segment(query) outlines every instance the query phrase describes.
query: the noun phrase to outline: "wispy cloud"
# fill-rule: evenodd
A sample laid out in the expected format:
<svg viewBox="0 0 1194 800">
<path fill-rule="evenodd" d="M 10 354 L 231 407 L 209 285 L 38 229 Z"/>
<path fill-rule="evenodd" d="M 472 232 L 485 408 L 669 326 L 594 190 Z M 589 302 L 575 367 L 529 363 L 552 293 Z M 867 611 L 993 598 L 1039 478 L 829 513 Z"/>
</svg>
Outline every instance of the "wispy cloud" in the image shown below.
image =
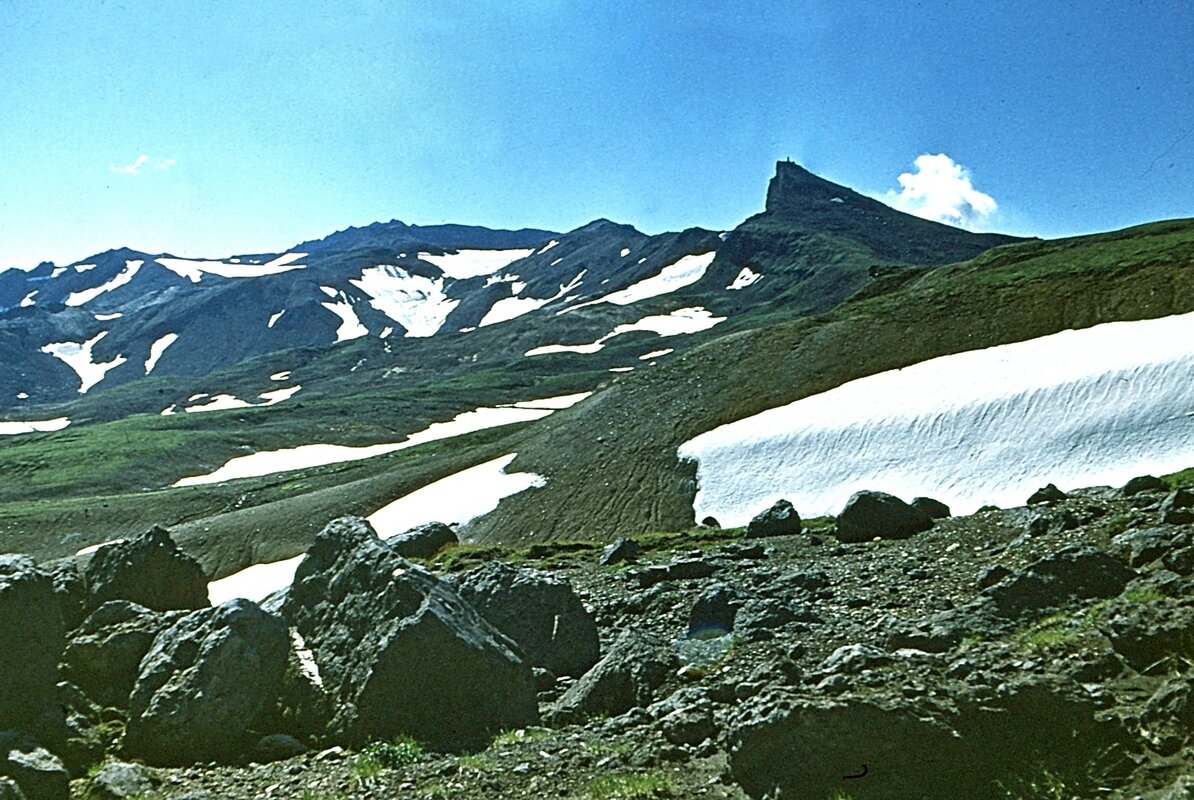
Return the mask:
<svg viewBox="0 0 1194 800">
<path fill-rule="evenodd" d="M 153 168 L 159 170 L 165 170 L 170 168 L 176 164 L 177 160 L 173 158 L 152 158 L 146 154 L 141 154 L 131 164 L 123 165 L 109 165 L 108 169 L 110 173 L 129 175 L 139 175 L 142 168 L 148 164 L 152 164 Z"/>
<path fill-rule="evenodd" d="M 981 229 L 998 207 L 994 198 L 974 187 L 968 170 L 944 153 L 921 155 L 914 160 L 915 172 L 905 172 L 897 177 L 902 188 L 899 192 L 889 190 L 883 200 L 897 209 L 916 216 L 972 230 Z"/>
</svg>

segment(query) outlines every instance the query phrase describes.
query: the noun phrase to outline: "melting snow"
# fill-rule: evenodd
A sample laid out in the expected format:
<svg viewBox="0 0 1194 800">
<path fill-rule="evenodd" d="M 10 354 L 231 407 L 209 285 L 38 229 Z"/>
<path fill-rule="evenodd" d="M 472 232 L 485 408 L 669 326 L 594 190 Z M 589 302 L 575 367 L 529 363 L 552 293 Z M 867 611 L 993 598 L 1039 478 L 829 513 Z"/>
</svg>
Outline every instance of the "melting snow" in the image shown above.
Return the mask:
<svg viewBox="0 0 1194 800">
<path fill-rule="evenodd" d="M 636 368 L 632 366 L 625 366 L 621 367 L 617 367 L 609 368 L 610 372 L 620 373 L 633 371 Z"/>
<path fill-rule="evenodd" d="M 74 266 L 74 270 L 78 273 L 86 272 L 95 268 L 98 264 L 90 263 L 85 263 L 83 264 L 78 264 Z"/>
<path fill-rule="evenodd" d="M 323 302 L 322 306 L 334 313 L 341 319 L 341 323 L 336 332 L 336 343 L 352 340 L 368 335 L 368 330 L 360 321 L 351 305 L 346 298 L 343 302 L 335 303 Z"/>
<path fill-rule="evenodd" d="M 269 379 L 273 381 L 284 381 L 288 379 L 292 371 L 282 371 L 270 375 Z"/>
<path fill-rule="evenodd" d="M 63 417 L 54 419 L 37 421 L 0 421 L 0 435 L 13 435 L 36 432 L 51 432 L 61 430 L 69 426 L 70 422 L 69 418 Z"/>
<path fill-rule="evenodd" d="M 141 268 L 143 261 L 139 260 L 128 260 L 124 269 L 109 281 L 97 287 L 79 292 L 73 292 L 65 301 L 65 305 L 71 307 L 80 306 L 101 295 L 114 290 L 129 283 Z"/>
<path fill-rule="evenodd" d="M 68 271 L 68 267 L 55 267 L 51 273 L 50 277 L 51 279 L 56 278 Z"/>
<path fill-rule="evenodd" d="M 21 400 L 28 399 L 29 396 L 27 392 L 22 391 L 17 394 L 16 397 Z"/>
<path fill-rule="evenodd" d="M 334 299 L 338 297 L 339 291 L 333 287 L 321 285 L 319 288 L 323 293 L 329 297 Z"/>
<path fill-rule="evenodd" d="M 88 555 L 96 552 L 100 549 L 107 546 L 122 543 L 126 540 L 123 538 L 117 538 L 115 539 L 92 545 L 80 549 L 76 552 L 76 556 Z"/>
<path fill-rule="evenodd" d="M 645 317 L 636 322 L 617 326 L 613 331 L 595 342 L 581 345 L 548 345 L 535 348 L 526 352 L 524 356 L 535 356 L 553 353 L 570 352 L 591 354 L 600 351 L 608 340 L 620 335 L 636 331 L 645 331 L 654 332 L 664 337 L 694 333 L 708 329 L 725 320 L 725 317 L 716 317 L 702 307 L 690 307 L 676 310 L 667 315 L 656 315 Z"/>
<path fill-rule="evenodd" d="M 671 348 L 667 348 L 650 352 L 639 356 L 639 360 L 649 360 L 671 354 L 675 350 Z"/>
<path fill-rule="evenodd" d="M 539 250 L 537 254 L 542 254 L 546 252 L 559 244 L 558 240 L 552 240 Z"/>
<path fill-rule="evenodd" d="M 753 284 L 763 277 L 761 273 L 756 273 L 748 267 L 743 267 L 732 283 L 725 288 L 728 290 L 739 290 Z"/>
<path fill-rule="evenodd" d="M 442 521 L 459 526 L 495 509 L 502 499 L 530 488 L 543 486 L 545 482 L 541 476 L 530 473 L 506 474 L 505 469 L 517 454 L 509 454 L 434 482 L 396 500 L 374 512 L 368 519 L 382 539 L 388 539 L 425 522 Z M 300 555 L 286 560 L 255 565 L 225 578 L 209 583 L 209 598 L 214 605 L 237 597 L 257 601 L 292 584 L 295 573 L 304 556 Z"/>
<path fill-rule="evenodd" d="M 460 302 L 448 297 L 444 289 L 443 277 L 433 279 L 411 274 L 399 266 L 383 265 L 363 270 L 361 278 L 349 281 L 371 297 L 370 305 L 405 328 L 407 337 L 414 338 L 430 337 L 437 333 L 450 313 Z"/>
<path fill-rule="evenodd" d="M 98 313 L 93 316 L 98 321 L 108 321 L 120 318 L 124 315 L 120 312 L 115 312 L 111 313 Z"/>
<path fill-rule="evenodd" d="M 257 407 L 266 407 L 278 404 L 292 397 L 301 389 L 301 385 L 283 388 L 262 393 L 258 397 L 266 402 L 251 403 L 229 394 L 218 394 L 210 397 L 209 401 L 202 405 L 190 406 L 184 409 L 185 412 L 194 413 Z M 188 403 L 207 396 L 207 394 L 200 394 L 191 398 Z M 161 413 L 166 416 L 166 411 L 173 413 L 174 406 Z"/>
<path fill-rule="evenodd" d="M 276 274 L 298 269 L 305 269 L 307 265 L 292 263 L 308 255 L 304 253 L 285 253 L 264 264 L 244 265 L 232 259 L 228 262 L 203 260 L 194 260 L 178 258 L 157 258 L 156 262 L 170 271 L 195 283 L 199 283 L 205 272 L 227 278 L 240 278 L 257 277 Z"/>
<path fill-rule="evenodd" d="M 630 248 L 623 248 L 620 252 L 620 257 L 625 257 L 630 254 L 631 251 Z"/>
<path fill-rule="evenodd" d="M 264 451 L 232 459 L 212 473 L 179 479 L 173 486 L 201 485 L 365 459 L 415 446 L 488 428 L 540 419 L 557 410 L 567 408 L 588 397 L 591 393 L 583 393 L 524 401 L 497 408 L 480 408 L 459 414 L 451 421 L 433 424 L 400 442 L 358 447 L 318 444 L 273 451 Z"/>
<path fill-rule="evenodd" d="M 284 315 L 285 309 L 271 315 L 268 322 L 267 327 L 272 329 L 277 321 Z"/>
<path fill-rule="evenodd" d="M 642 300 L 667 294 L 692 284 L 700 280 L 715 257 L 715 251 L 702 254 L 686 256 L 674 263 L 663 268 L 658 274 L 640 281 L 624 289 L 612 293 L 601 298 L 571 307 L 568 311 L 599 303 L 612 303 L 618 305 L 628 305 Z"/>
<path fill-rule="evenodd" d="M 456 279 L 463 279 L 491 274 L 504 268 L 513 262 L 531 255 L 534 249 L 484 250 L 474 250 L 464 249 L 455 254 L 437 255 L 426 253 L 419 253 L 418 258 L 439 267 L 445 276 Z"/>
<path fill-rule="evenodd" d="M 34 290 L 24 297 L 20 302 L 20 307 L 30 307 L 35 305 L 34 297 L 39 293 L 38 290 Z"/>
<path fill-rule="evenodd" d="M 740 525 L 779 498 L 789 498 L 803 515 L 837 514 L 852 493 L 865 488 L 886 491 L 908 499 L 919 494 L 937 498 L 964 515 L 989 502 L 1003 507 L 1021 505 L 1033 489 L 1049 481 L 1068 488 L 1099 484 L 1119 485 L 1138 474 L 1162 474 L 1190 467 L 1194 457 L 1194 313 L 1154 320 L 1110 323 L 1022 342 L 946 356 L 852 381 L 833 389 L 707 432 L 680 446 L 680 457 L 698 460 L 697 519 L 712 514 L 729 526 Z"/>
<path fill-rule="evenodd" d="M 49 354 L 62 361 L 77 373 L 81 381 L 78 393 L 83 394 L 103 380 L 107 372 L 128 361 L 122 354 L 107 362 L 97 363 L 92 362 L 92 349 L 95 344 L 107 335 L 108 331 L 101 331 L 89 340 L 82 343 L 64 342 L 50 343 L 41 348 L 41 352 Z"/>
<path fill-rule="evenodd" d="M 549 298 L 530 298 L 514 297 L 500 299 L 492 306 L 479 323 L 479 328 L 513 319 L 535 310 L 565 295 L 580 285 L 586 270 L 581 270 L 572 281 L 565 285 L 560 285 L 559 290 L 555 295 Z"/>
<path fill-rule="evenodd" d="M 167 348 L 173 344 L 178 339 L 178 335 L 174 333 L 168 333 L 151 344 L 150 354 L 145 363 L 145 374 L 148 375 L 154 368 Z"/>
</svg>

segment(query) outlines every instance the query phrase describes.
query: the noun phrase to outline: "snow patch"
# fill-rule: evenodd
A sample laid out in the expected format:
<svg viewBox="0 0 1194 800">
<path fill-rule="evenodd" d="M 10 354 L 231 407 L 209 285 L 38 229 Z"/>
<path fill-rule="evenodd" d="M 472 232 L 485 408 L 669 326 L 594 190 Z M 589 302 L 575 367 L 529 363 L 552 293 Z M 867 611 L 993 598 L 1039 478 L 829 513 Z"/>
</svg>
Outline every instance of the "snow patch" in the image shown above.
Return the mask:
<svg viewBox="0 0 1194 800">
<path fill-rule="evenodd" d="M 492 274 L 514 262 L 532 254 L 534 249 L 482 250 L 463 249 L 454 254 L 436 255 L 425 253 L 418 253 L 418 259 L 434 264 L 448 277 L 458 280 Z"/>
<path fill-rule="evenodd" d="M 108 321 L 121 318 L 124 315 L 120 312 L 114 312 L 112 313 L 100 313 L 94 314 L 94 318 L 98 321 Z"/>
<path fill-rule="evenodd" d="M 68 267 L 55 267 L 52 271 L 49 277 L 52 279 L 56 278 L 68 271 Z"/>
<path fill-rule="evenodd" d="M 277 321 L 285 314 L 285 309 L 272 314 L 270 317 L 267 324 L 267 328 L 272 329 Z"/>
<path fill-rule="evenodd" d="M 0 435 L 14 435 L 37 432 L 51 432 L 64 429 L 70 425 L 70 418 L 62 417 L 48 420 L 32 421 L 0 421 Z"/>
<path fill-rule="evenodd" d="M 145 375 L 150 374 L 157 364 L 166 349 L 174 343 L 178 339 L 178 335 L 174 333 L 169 333 L 156 340 L 151 346 L 149 356 L 145 363 Z"/>
<path fill-rule="evenodd" d="M 613 367 L 608 370 L 610 372 L 620 373 L 634 371 L 635 367 L 631 366 L 624 366 L 620 367 Z"/>
<path fill-rule="evenodd" d="M 698 461 L 697 519 L 711 514 L 729 526 L 741 525 L 779 498 L 789 499 L 803 515 L 837 514 L 851 494 L 863 488 L 881 490 L 909 499 L 920 494 L 938 499 L 965 515 L 983 505 L 1018 506 L 1039 486 L 1049 481 L 1067 487 L 1122 483 L 1137 474 L 1178 472 L 1194 462 L 1194 313 L 1153 320 L 1109 323 L 1017 343 L 950 355 L 851 381 L 834 389 L 709 431 L 681 445 L 679 456 Z"/>
<path fill-rule="evenodd" d="M 556 240 L 552 240 L 539 250 L 536 254 L 542 254 L 548 251 L 560 243 Z"/>
<path fill-rule="evenodd" d="M 623 248 L 620 252 L 620 257 L 624 258 L 625 257 L 630 254 L 631 251 L 630 248 Z"/>
<path fill-rule="evenodd" d="M 543 409 L 560 410 L 569 408 L 592 395 L 592 391 L 573 394 L 550 397 L 514 403 L 512 407 L 531 409 Z"/>
<path fill-rule="evenodd" d="M 211 396 L 207 403 L 185 407 L 184 411 L 188 413 L 196 413 L 258 407 L 266 407 L 278 404 L 292 397 L 301 389 L 301 385 L 296 385 L 266 392 L 260 394 L 259 398 L 265 402 L 253 403 L 241 399 L 231 394 L 217 394 Z M 206 393 L 191 398 L 188 403 L 208 396 Z M 173 406 L 167 410 L 173 413 Z"/>
<path fill-rule="evenodd" d="M 78 273 L 82 273 L 96 268 L 97 264 L 93 263 L 85 263 L 83 264 L 78 264 L 74 266 L 74 270 Z"/>
<path fill-rule="evenodd" d="M 336 343 L 348 341 L 368 335 L 368 330 L 359 320 L 350 302 L 346 298 L 343 302 L 333 303 L 323 302 L 321 305 L 341 318 L 341 323 L 336 332 Z"/>
<path fill-rule="evenodd" d="M 756 273 L 749 267 L 743 267 L 732 283 L 725 288 L 728 290 L 739 290 L 744 288 L 753 284 L 763 277 L 762 273 Z"/>
<path fill-rule="evenodd" d="M 109 281 L 97 287 L 79 292 L 72 292 L 65 301 L 65 305 L 71 307 L 80 306 L 103 294 L 110 292 L 130 282 L 139 271 L 143 264 L 142 260 L 128 260 L 124 269 Z"/>
<path fill-rule="evenodd" d="M 307 265 L 294 263 L 309 254 L 303 253 L 285 253 L 263 264 L 254 261 L 252 266 L 241 264 L 235 259 L 231 259 L 227 262 L 207 260 L 196 260 L 166 257 L 155 259 L 157 263 L 174 273 L 195 283 L 199 283 L 205 273 L 227 278 L 245 278 L 266 276 L 299 269 L 305 269 Z"/>
<path fill-rule="evenodd" d="M 41 348 L 41 352 L 54 356 L 74 370 L 82 382 L 77 392 L 84 394 L 91 388 L 103 380 L 108 371 L 128 361 L 122 354 L 107 362 L 93 363 L 92 349 L 95 344 L 107 335 L 108 331 L 102 331 L 83 343 L 65 342 L 49 343 Z"/>
<path fill-rule="evenodd" d="M 423 338 L 435 335 L 459 302 L 448 297 L 445 291 L 443 278 L 429 278 L 411 274 L 401 267 L 390 265 L 381 265 L 363 270 L 361 278 L 349 281 L 370 297 L 371 306 L 402 326 L 409 338 Z"/>
<path fill-rule="evenodd" d="M 34 306 L 35 302 L 34 298 L 39 292 L 38 290 L 34 290 L 25 296 L 20 302 L 19 306 L 23 308 Z"/>
<path fill-rule="evenodd" d="M 690 285 L 700 280 L 715 257 L 715 251 L 702 254 L 685 256 L 672 264 L 666 266 L 657 274 L 598 299 L 579 304 L 568 309 L 568 312 L 587 306 L 602 303 L 610 303 L 624 306 L 646 299 L 664 295 Z"/>
<path fill-rule="evenodd" d="M 727 317 L 716 317 L 704 307 L 691 307 L 676 310 L 666 315 L 654 315 L 642 318 L 636 322 L 619 325 L 611 332 L 595 342 L 581 345 L 547 345 L 531 349 L 524 354 L 527 357 L 554 353 L 571 352 L 589 354 L 600 351 L 608 340 L 620 335 L 636 331 L 654 332 L 663 337 L 694 333 L 708 329 L 724 321 Z"/>
<path fill-rule="evenodd" d="M 269 378 L 272 381 L 284 381 L 288 379 L 291 375 L 291 371 L 287 370 L 288 371 L 281 371 L 270 375 Z"/>
<path fill-rule="evenodd" d="M 379 509 L 367 518 L 382 539 L 387 539 L 430 521 L 447 521 L 451 524 L 461 525 L 495 509 L 502 499 L 530 488 L 546 484 L 541 476 L 530 473 L 505 473 L 505 468 L 517 455 L 509 454 L 439 480 L 400 498 Z M 256 565 L 209 584 L 209 599 L 215 605 L 238 597 L 258 601 L 292 584 L 294 575 L 304 556 L 300 555 L 289 559 Z"/>
<path fill-rule="evenodd" d="M 656 358 L 671 354 L 675 350 L 671 348 L 665 348 L 667 349 L 656 350 L 639 356 L 639 360 L 647 361 Z"/>
<path fill-rule="evenodd" d="M 547 298 L 513 297 L 500 299 L 492 306 L 478 324 L 479 328 L 513 319 L 538 309 L 562 297 L 580 285 L 586 270 L 581 270 L 569 284 L 559 286 L 559 290 L 554 296 Z"/>
<path fill-rule="evenodd" d="M 92 545 L 80 549 L 76 552 L 76 556 L 82 556 L 94 553 L 101 549 L 110 545 L 119 544 L 127 541 L 123 538 L 117 538 L 115 539 Z"/>
<path fill-rule="evenodd" d="M 301 390 L 301 385 L 294 385 L 296 386 L 286 387 L 261 393 L 258 398 L 267 401 L 257 405 L 261 406 L 268 406 L 280 403 L 291 398 Z"/>
</svg>

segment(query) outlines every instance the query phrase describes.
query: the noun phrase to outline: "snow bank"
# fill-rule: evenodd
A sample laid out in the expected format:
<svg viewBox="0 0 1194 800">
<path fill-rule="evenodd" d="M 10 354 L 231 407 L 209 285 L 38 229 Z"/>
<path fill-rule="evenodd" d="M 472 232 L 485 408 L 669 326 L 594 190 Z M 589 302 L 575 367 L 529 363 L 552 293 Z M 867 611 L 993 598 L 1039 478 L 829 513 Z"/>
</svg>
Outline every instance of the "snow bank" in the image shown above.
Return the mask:
<svg viewBox="0 0 1194 800">
<path fill-rule="evenodd" d="M 542 476 L 529 473 L 506 474 L 505 469 L 517 454 L 509 454 L 431 483 L 380 508 L 367 518 L 382 539 L 387 539 L 427 522 L 440 521 L 455 525 L 462 525 L 496 508 L 502 499 L 530 488 L 545 485 Z M 256 565 L 209 584 L 209 598 L 214 605 L 239 597 L 257 601 L 291 584 L 303 555 L 286 560 Z"/>
<path fill-rule="evenodd" d="M 66 306 L 75 307 L 80 306 L 103 294 L 107 293 L 129 283 L 134 277 L 143 265 L 143 260 L 128 260 L 124 269 L 109 281 L 97 287 L 79 292 L 72 292 L 65 301 Z"/>
<path fill-rule="evenodd" d="M 38 290 L 34 290 L 26 295 L 19 303 L 19 307 L 25 308 L 34 306 L 36 302 L 34 299 L 39 292 Z"/>
<path fill-rule="evenodd" d="M 83 395 L 91 388 L 103 380 L 107 372 L 128 361 L 123 355 L 117 355 L 112 361 L 96 363 L 92 361 L 92 349 L 95 344 L 107 335 L 108 331 L 102 331 L 83 343 L 65 342 L 49 343 L 41 348 L 41 352 L 49 354 L 62 361 L 74 370 L 81 380 L 78 392 Z"/>
<path fill-rule="evenodd" d="M 443 278 L 430 278 L 410 274 L 401 267 L 390 265 L 380 265 L 363 270 L 361 278 L 349 281 L 371 297 L 370 305 L 406 329 L 406 336 L 412 338 L 430 337 L 437 333 L 450 313 L 460 302 L 448 297 L 445 291 Z"/>
<path fill-rule="evenodd" d="M 305 269 L 307 265 L 294 263 L 308 254 L 304 253 L 285 253 L 264 264 L 242 265 L 238 259 L 231 259 L 227 262 L 176 258 L 158 258 L 155 262 L 171 271 L 198 284 L 205 273 L 227 278 L 246 278 L 277 274 L 298 269 Z"/>
<path fill-rule="evenodd" d="M 562 297 L 579 286 L 582 282 L 586 270 L 581 270 L 568 284 L 559 284 L 559 289 L 556 294 L 548 298 L 529 298 L 513 297 L 501 299 L 494 303 L 478 324 L 479 328 L 513 319 L 535 310 Z"/>
<path fill-rule="evenodd" d="M 513 262 L 531 255 L 534 249 L 483 250 L 465 249 L 453 254 L 435 255 L 420 252 L 417 257 L 421 260 L 434 264 L 448 277 L 455 279 L 463 279 L 491 274 L 506 267 Z"/>
<path fill-rule="evenodd" d="M 523 354 L 527 357 L 554 353 L 569 352 L 590 354 L 602 350 L 607 341 L 617 336 L 636 331 L 654 332 L 664 337 L 693 333 L 709 329 L 725 320 L 725 317 L 716 317 L 704 307 L 691 307 L 676 310 L 666 315 L 654 315 L 645 317 L 633 323 L 619 325 L 611 332 L 593 343 L 578 345 L 549 345 L 536 347 Z"/>
<path fill-rule="evenodd" d="M 36 432 L 51 432 L 61 430 L 71 425 L 68 417 L 62 417 L 54 419 L 35 421 L 0 421 L 0 435 L 13 435 Z"/>
<path fill-rule="evenodd" d="M 145 375 L 150 374 L 155 367 L 167 348 L 173 344 L 178 339 L 178 335 L 174 333 L 168 333 L 151 344 L 149 356 L 145 363 Z"/>
<path fill-rule="evenodd" d="M 755 272 L 749 267 L 743 267 L 733 282 L 726 287 L 727 290 L 739 290 L 751 285 L 758 281 L 764 275 Z"/>
<path fill-rule="evenodd" d="M 601 303 L 610 303 L 618 305 L 628 305 L 642 300 L 667 294 L 697 282 L 702 278 L 715 256 L 715 251 L 702 254 L 685 256 L 674 263 L 666 266 L 657 274 L 642 280 L 628 287 L 600 298 L 573 306 L 570 311 L 586 306 Z"/>
<path fill-rule="evenodd" d="M 537 399 L 494 408 L 480 408 L 459 414 L 450 421 L 432 424 L 399 442 L 356 447 L 324 444 L 316 444 L 271 451 L 263 451 L 232 459 L 212 473 L 179 479 L 173 486 L 178 487 L 211 484 L 242 478 L 253 477 L 365 459 L 427 443 L 489 428 L 541 419 L 560 409 L 567 408 L 592 394 L 585 393 Z"/>
<path fill-rule="evenodd" d="M 359 320 L 350 302 L 346 301 L 334 303 L 323 302 L 321 305 L 341 318 L 341 323 L 336 332 L 336 343 L 348 341 L 368 335 L 368 330 Z"/>
<path fill-rule="evenodd" d="M 922 494 L 944 501 L 957 513 L 968 514 L 985 504 L 1021 506 L 1032 491 L 1048 481 L 1067 489 L 1098 484 L 1120 485 L 1139 473 L 1165 474 L 1194 465 L 1194 313 L 1154 320 L 1110 323 L 1012 344 L 946 356 L 852 381 L 834 389 L 709 431 L 681 445 L 679 456 L 698 461 L 698 489 L 694 505 L 697 519 L 713 514 L 725 525 L 738 526 L 779 498 L 789 499 L 803 515 L 837 514 L 855 490 L 878 489 L 909 499 Z"/>
<path fill-rule="evenodd" d="M 238 398 L 229 394 L 218 394 L 210 397 L 209 401 L 202 405 L 192 405 L 183 410 L 188 413 L 195 413 L 272 406 L 291 398 L 301 389 L 301 384 L 261 393 L 258 397 L 266 402 L 252 403 Z M 174 413 L 174 405 L 162 412 L 162 415 L 170 415 Z M 193 402 L 208 395 L 202 394 L 191 398 L 188 402 Z"/>
</svg>

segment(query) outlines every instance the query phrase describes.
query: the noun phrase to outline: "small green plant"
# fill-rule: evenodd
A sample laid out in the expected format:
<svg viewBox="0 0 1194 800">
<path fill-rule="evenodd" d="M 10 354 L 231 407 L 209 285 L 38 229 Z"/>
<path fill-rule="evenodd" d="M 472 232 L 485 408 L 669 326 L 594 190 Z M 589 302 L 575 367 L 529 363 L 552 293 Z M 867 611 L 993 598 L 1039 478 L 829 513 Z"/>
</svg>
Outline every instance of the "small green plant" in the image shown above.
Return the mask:
<svg viewBox="0 0 1194 800">
<path fill-rule="evenodd" d="M 602 776 L 595 779 L 589 784 L 589 797 L 593 800 L 663 800 L 667 798 L 675 798 L 680 796 L 679 790 L 670 776 L 658 771 L 644 773 L 618 773 Z"/>
<path fill-rule="evenodd" d="M 494 768 L 497 764 L 492 757 L 483 753 L 477 754 L 468 754 L 458 757 L 457 762 L 458 769 L 462 772 L 485 772 Z"/>
<path fill-rule="evenodd" d="M 1155 587 L 1149 586 L 1130 589 L 1123 593 L 1123 599 L 1134 603 L 1143 604 L 1164 601 L 1165 595 Z"/>
<path fill-rule="evenodd" d="M 304 789 L 300 796 L 300 800 L 345 800 L 345 796 L 340 794 L 326 794 L 313 791 L 309 789 Z"/>
<path fill-rule="evenodd" d="M 373 759 L 383 768 L 392 769 L 397 769 L 417 761 L 423 755 L 423 749 L 421 744 L 410 736 L 400 736 L 389 742 L 379 741 L 371 743 L 364 748 L 363 755 Z"/>
<path fill-rule="evenodd" d="M 551 737 L 553 732 L 549 729 L 538 727 L 529 727 L 527 728 L 514 729 L 501 732 L 492 740 L 491 747 L 498 748 L 511 747 L 522 743 L 539 741 Z"/>
<path fill-rule="evenodd" d="M 1062 778 L 1050 770 L 1042 768 L 1032 776 L 1016 776 L 1006 781 L 996 781 L 996 785 L 1004 794 L 1005 800 L 1069 800 L 1077 796 Z"/>
<path fill-rule="evenodd" d="M 381 772 L 383 768 L 382 764 L 374 757 L 366 753 L 362 753 L 354 757 L 351 763 L 350 768 L 355 778 L 362 783 L 368 783 L 377 777 Z"/>
</svg>

